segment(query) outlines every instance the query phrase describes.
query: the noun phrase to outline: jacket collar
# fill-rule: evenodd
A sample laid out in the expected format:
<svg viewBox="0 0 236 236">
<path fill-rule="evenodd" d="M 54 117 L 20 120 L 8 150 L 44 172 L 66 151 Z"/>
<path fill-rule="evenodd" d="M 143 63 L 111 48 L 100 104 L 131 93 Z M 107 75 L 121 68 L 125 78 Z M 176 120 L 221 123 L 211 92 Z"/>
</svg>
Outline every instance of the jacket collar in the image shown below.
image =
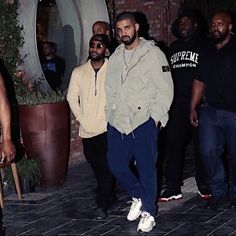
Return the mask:
<svg viewBox="0 0 236 236">
<path fill-rule="evenodd" d="M 140 44 L 135 51 L 133 56 L 130 62 L 130 64 L 128 70 L 129 70 L 138 63 L 141 58 L 147 53 L 149 52 L 149 45 L 153 44 L 154 46 L 154 42 L 152 41 L 148 41 L 145 39 L 141 37 L 140 38 Z M 121 44 L 116 50 L 114 53 L 114 55 L 119 57 L 120 59 L 121 57 L 124 65 L 124 55 L 125 45 L 123 44 Z"/>
<path fill-rule="evenodd" d="M 105 68 L 106 70 L 106 68 L 108 64 L 108 60 L 106 57 L 104 63 L 102 66 L 99 71 L 103 71 Z M 89 59 L 85 64 L 85 65 L 94 71 L 94 70 L 91 64 L 91 59 Z"/>
</svg>

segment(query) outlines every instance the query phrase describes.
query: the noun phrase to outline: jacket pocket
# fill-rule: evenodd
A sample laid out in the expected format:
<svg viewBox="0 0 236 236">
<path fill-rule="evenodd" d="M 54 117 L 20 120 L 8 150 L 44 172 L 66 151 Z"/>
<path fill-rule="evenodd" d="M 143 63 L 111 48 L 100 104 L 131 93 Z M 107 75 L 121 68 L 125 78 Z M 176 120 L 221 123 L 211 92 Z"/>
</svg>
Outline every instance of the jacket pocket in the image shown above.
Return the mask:
<svg viewBox="0 0 236 236">
<path fill-rule="evenodd" d="M 92 134 L 97 134 L 106 130 L 107 124 L 105 114 L 103 115 L 96 116 L 96 118 L 93 114 L 89 115 L 90 114 L 86 115 L 82 115 L 84 116 L 80 119 L 80 125 L 84 132 Z"/>
</svg>

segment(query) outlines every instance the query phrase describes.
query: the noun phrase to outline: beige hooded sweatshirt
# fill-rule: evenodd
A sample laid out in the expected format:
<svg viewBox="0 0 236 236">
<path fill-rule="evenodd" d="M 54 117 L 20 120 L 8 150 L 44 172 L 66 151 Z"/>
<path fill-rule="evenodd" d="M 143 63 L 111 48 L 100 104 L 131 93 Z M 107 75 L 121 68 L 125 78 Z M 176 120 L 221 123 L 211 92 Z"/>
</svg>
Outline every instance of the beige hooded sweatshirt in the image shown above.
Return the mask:
<svg viewBox="0 0 236 236">
<path fill-rule="evenodd" d="M 98 135 L 107 131 L 107 125 L 105 113 L 105 107 L 106 99 L 104 86 L 105 82 L 108 61 L 106 58 L 103 65 L 96 74 L 92 67 L 90 59 L 84 65 L 75 67 L 72 73 L 68 90 L 67 99 L 73 114 L 75 115 L 76 119 L 80 124 L 79 131 L 79 136 L 83 138 L 90 138 Z"/>
</svg>

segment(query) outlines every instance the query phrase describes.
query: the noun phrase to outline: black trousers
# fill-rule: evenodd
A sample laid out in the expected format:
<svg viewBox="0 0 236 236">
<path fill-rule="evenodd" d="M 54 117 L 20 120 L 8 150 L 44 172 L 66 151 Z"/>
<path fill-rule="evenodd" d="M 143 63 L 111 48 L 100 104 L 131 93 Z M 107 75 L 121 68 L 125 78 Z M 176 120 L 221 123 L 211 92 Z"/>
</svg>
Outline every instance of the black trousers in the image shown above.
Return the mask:
<svg viewBox="0 0 236 236">
<path fill-rule="evenodd" d="M 84 154 L 86 159 L 91 166 L 94 172 L 98 187 L 97 190 L 97 194 L 96 199 L 97 207 L 102 208 L 106 210 L 110 205 L 112 201 L 115 196 L 114 190 L 115 186 L 115 180 L 112 174 L 111 173 L 107 163 L 106 154 L 107 156 L 107 133 L 104 133 L 97 136 L 90 138 L 83 138 L 82 141 Z"/>
<path fill-rule="evenodd" d="M 166 139 L 165 162 L 165 173 L 167 188 L 174 190 L 180 191 L 182 183 L 182 177 L 186 153 L 186 146 L 193 140 L 194 146 L 195 167 L 196 173 L 196 180 L 198 187 L 201 192 L 206 192 L 208 189 L 206 185 L 206 176 L 203 164 L 197 154 L 197 149 L 195 140 L 196 130 L 190 123 L 189 116 L 189 108 L 179 105 L 173 105 L 170 112 L 170 118 L 167 125 L 166 130 Z"/>
</svg>

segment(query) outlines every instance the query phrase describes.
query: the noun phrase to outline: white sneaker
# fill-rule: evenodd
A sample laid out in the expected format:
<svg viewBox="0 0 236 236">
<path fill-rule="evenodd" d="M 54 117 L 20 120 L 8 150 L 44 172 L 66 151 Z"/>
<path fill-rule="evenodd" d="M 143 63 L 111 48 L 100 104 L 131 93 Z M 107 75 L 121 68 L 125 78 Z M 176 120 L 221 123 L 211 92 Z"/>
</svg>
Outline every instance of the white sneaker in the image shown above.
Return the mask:
<svg viewBox="0 0 236 236">
<path fill-rule="evenodd" d="M 140 198 L 132 198 L 132 200 L 133 200 L 131 205 L 130 210 L 127 216 L 127 220 L 132 221 L 136 220 L 141 214 L 141 209 L 142 203 Z"/>
<path fill-rule="evenodd" d="M 138 225 L 137 230 L 138 231 L 146 232 L 150 232 L 156 224 L 155 221 L 154 217 L 149 213 L 145 211 L 143 211 L 141 215 L 141 218 Z"/>
</svg>

